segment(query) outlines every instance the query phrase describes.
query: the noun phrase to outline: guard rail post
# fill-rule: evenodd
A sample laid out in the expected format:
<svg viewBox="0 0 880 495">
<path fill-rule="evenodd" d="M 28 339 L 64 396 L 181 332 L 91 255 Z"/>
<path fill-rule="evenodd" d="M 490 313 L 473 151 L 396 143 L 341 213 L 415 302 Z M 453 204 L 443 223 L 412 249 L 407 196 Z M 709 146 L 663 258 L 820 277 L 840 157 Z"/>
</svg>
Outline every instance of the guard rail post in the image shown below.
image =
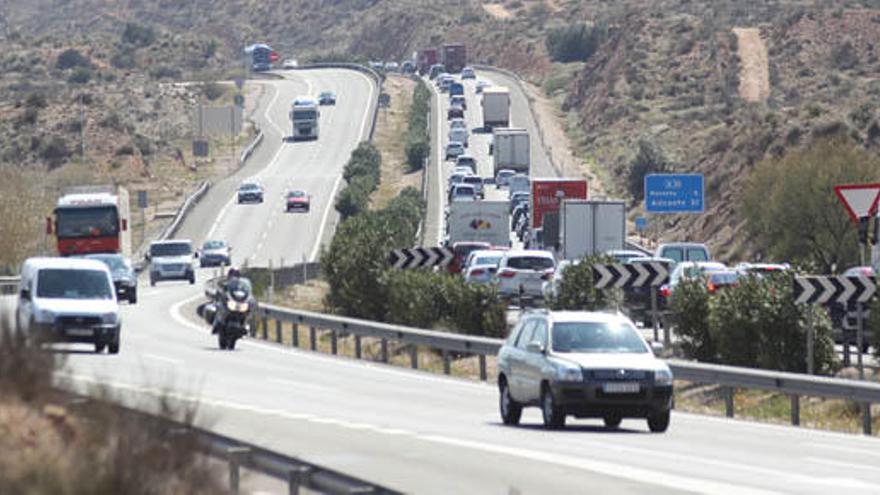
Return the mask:
<svg viewBox="0 0 880 495">
<path fill-rule="evenodd" d="M 486 354 L 479 354 L 480 381 L 487 382 L 487 373 Z"/>
<path fill-rule="evenodd" d="M 729 386 L 723 386 L 722 389 L 725 401 L 725 409 L 726 417 L 733 418 L 735 410 L 734 403 L 734 391 L 733 387 Z"/>
<path fill-rule="evenodd" d="M 308 484 L 308 478 L 311 473 L 311 469 L 306 466 L 298 466 L 291 469 L 288 473 L 288 487 L 289 495 L 299 495 L 301 487 Z"/>
<path fill-rule="evenodd" d="M 387 339 L 383 338 L 381 340 L 381 362 L 386 363 L 388 363 L 389 359 L 388 352 L 388 343 Z"/>
<path fill-rule="evenodd" d="M 292 346 L 295 347 L 299 347 L 299 325 L 295 322 L 292 327 Z"/>
<path fill-rule="evenodd" d="M 418 349 L 417 345 L 413 344 L 410 349 L 410 355 L 411 365 L 412 369 L 418 369 Z"/>
<path fill-rule="evenodd" d="M 313 352 L 317 350 L 317 336 L 316 332 L 317 332 L 316 328 L 314 326 L 310 326 L 309 332 L 310 344 L 310 348 Z"/>
<path fill-rule="evenodd" d="M 872 435 L 872 424 L 871 407 L 871 403 L 867 402 L 862 404 L 863 410 L 863 433 L 866 435 Z"/>
<path fill-rule="evenodd" d="M 226 449 L 229 465 L 229 487 L 232 493 L 237 495 L 239 493 L 240 483 L 240 467 L 243 462 L 245 457 L 250 453 L 250 448 L 244 447 L 231 447 Z"/>
<path fill-rule="evenodd" d="M 264 316 L 261 320 L 262 334 L 262 339 L 264 340 L 268 340 L 268 317 Z"/>
<path fill-rule="evenodd" d="M 354 339 L 355 341 L 355 355 L 356 359 L 360 360 L 362 358 L 361 337 L 360 335 L 355 335 Z"/>
<path fill-rule="evenodd" d="M 336 356 L 338 349 L 338 342 L 337 340 L 338 338 L 336 330 L 331 330 L 331 353 Z"/>
<path fill-rule="evenodd" d="M 283 324 L 282 322 L 279 318 L 277 321 L 276 319 L 276 343 L 281 344 L 283 340 Z"/>
<path fill-rule="evenodd" d="M 443 364 L 444 372 L 445 375 L 450 375 L 451 371 L 451 365 L 449 353 L 447 350 L 443 350 L 442 353 Z"/>
<path fill-rule="evenodd" d="M 794 426 L 800 426 L 800 396 L 796 394 L 790 394 L 791 412 L 791 424 Z"/>
</svg>

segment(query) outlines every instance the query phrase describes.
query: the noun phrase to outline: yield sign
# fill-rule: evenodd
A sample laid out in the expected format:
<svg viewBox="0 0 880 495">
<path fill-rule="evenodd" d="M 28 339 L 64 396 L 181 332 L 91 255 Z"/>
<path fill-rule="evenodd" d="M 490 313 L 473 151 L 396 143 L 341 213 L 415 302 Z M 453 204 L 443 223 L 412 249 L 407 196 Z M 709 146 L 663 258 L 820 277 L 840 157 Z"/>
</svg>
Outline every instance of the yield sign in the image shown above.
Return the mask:
<svg viewBox="0 0 880 495">
<path fill-rule="evenodd" d="M 836 193 L 838 197 L 844 204 L 850 217 L 858 225 L 860 218 L 873 216 L 877 213 L 878 200 L 880 200 L 880 183 L 866 184 L 844 185 L 834 187 Z"/>
</svg>

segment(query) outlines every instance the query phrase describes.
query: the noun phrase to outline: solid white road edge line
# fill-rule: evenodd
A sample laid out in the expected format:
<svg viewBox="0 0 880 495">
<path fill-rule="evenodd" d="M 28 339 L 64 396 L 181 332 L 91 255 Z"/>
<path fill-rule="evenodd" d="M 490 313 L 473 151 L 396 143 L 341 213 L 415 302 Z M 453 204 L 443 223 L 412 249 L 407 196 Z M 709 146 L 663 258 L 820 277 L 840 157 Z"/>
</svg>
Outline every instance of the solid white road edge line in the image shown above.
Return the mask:
<svg viewBox="0 0 880 495">
<path fill-rule="evenodd" d="M 339 173 L 335 182 L 331 194 L 328 198 L 323 214 L 315 244 L 309 259 L 310 262 L 314 262 L 319 252 L 331 207 L 335 204 L 335 200 L 342 178 L 343 173 Z M 359 133 L 359 140 L 364 140 L 364 131 L 368 120 L 371 114 L 370 109 L 373 104 L 373 96 L 375 92 L 375 83 L 365 75 L 358 71 L 353 71 L 367 81 L 370 89 L 367 101 L 370 102 L 367 107 L 367 110 L 364 116 Z"/>
</svg>

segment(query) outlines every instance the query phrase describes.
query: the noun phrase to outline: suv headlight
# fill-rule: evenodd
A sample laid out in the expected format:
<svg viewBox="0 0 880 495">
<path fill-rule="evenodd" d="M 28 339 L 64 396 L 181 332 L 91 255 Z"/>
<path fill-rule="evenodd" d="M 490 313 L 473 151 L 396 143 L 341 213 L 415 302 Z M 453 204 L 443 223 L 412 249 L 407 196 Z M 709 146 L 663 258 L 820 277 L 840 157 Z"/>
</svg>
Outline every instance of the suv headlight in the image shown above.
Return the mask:
<svg viewBox="0 0 880 495">
<path fill-rule="evenodd" d="M 116 324 L 118 320 L 118 315 L 115 313 L 110 312 L 112 313 L 106 313 L 101 316 L 103 323 L 108 324 Z"/>
<path fill-rule="evenodd" d="M 655 371 L 655 385 L 668 386 L 673 384 L 673 375 L 671 371 L 667 368 L 661 368 Z"/>
<path fill-rule="evenodd" d="M 43 309 L 39 309 L 34 312 L 34 319 L 35 323 L 50 324 L 54 323 L 55 316 L 52 311 Z"/>
<path fill-rule="evenodd" d="M 559 360 L 561 361 L 555 361 L 556 367 L 556 377 L 558 381 L 573 382 L 578 382 L 583 381 L 583 376 L 581 368 L 579 366 L 569 362 Z"/>
</svg>

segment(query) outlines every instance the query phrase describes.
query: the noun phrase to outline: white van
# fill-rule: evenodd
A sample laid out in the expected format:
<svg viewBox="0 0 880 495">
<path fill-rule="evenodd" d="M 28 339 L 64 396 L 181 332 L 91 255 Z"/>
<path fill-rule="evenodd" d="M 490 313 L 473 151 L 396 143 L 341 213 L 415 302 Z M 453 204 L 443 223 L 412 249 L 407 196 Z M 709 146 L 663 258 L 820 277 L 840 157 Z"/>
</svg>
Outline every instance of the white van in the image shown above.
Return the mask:
<svg viewBox="0 0 880 495">
<path fill-rule="evenodd" d="M 195 260 L 199 255 L 194 251 L 191 240 L 169 240 L 165 241 L 152 241 L 145 258 L 150 262 L 149 269 L 149 277 L 151 286 L 155 286 L 158 281 L 167 280 L 187 280 L 191 284 L 195 284 Z"/>
<path fill-rule="evenodd" d="M 111 354 L 119 353 L 121 320 L 111 273 L 106 265 L 99 260 L 76 258 L 29 258 L 22 266 L 16 315 L 16 328 L 29 336 L 41 332 L 51 341 L 64 342 L 93 343 L 96 352 L 102 352 L 106 347 Z"/>
</svg>

